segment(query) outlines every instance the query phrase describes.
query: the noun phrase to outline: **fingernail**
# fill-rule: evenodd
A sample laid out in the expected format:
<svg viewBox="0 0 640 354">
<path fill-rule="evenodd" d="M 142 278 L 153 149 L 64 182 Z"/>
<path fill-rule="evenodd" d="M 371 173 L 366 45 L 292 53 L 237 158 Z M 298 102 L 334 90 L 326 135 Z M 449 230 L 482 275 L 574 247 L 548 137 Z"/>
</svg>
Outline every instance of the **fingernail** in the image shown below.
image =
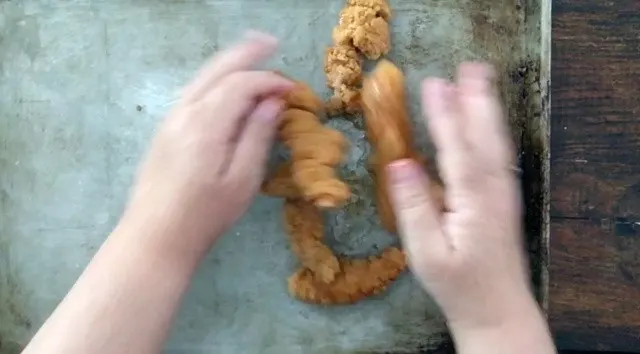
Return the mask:
<svg viewBox="0 0 640 354">
<path fill-rule="evenodd" d="M 441 97 L 446 103 L 449 107 L 452 104 L 454 99 L 456 90 L 454 85 L 451 83 L 447 83 L 443 88 L 442 93 L 442 97 Z"/>
<path fill-rule="evenodd" d="M 413 181 L 420 178 L 420 171 L 418 167 L 415 162 L 409 159 L 404 159 L 393 162 L 387 166 L 387 170 L 390 176 L 391 180 L 393 184 L 402 184 Z"/>
<path fill-rule="evenodd" d="M 487 63 L 481 62 L 476 62 L 475 65 L 474 71 L 477 72 L 477 75 L 480 79 L 485 80 L 492 80 L 494 76 L 494 71 L 493 66 Z"/>
<path fill-rule="evenodd" d="M 461 64 L 460 75 L 461 75 L 460 80 L 465 81 L 465 80 L 470 84 L 472 84 L 474 89 L 480 90 L 484 90 L 490 87 L 492 83 L 494 76 L 493 69 L 491 65 L 480 62 L 469 62 Z"/>
<path fill-rule="evenodd" d="M 292 89 L 296 86 L 296 82 L 284 76 L 280 75 L 283 80 L 282 86 L 284 91 L 288 91 Z"/>
<path fill-rule="evenodd" d="M 426 102 L 437 107 L 442 107 L 442 109 L 436 109 L 438 110 L 447 109 L 452 103 L 455 93 L 455 88 L 453 84 L 447 80 L 443 79 L 434 78 L 432 79 L 428 79 L 423 82 L 423 90 Z"/>
<path fill-rule="evenodd" d="M 244 38 L 248 40 L 253 40 L 258 41 L 272 45 L 274 45 L 278 42 L 277 38 L 269 34 L 262 32 L 254 30 L 249 30 L 244 34 Z"/>
<path fill-rule="evenodd" d="M 429 79 L 425 79 L 422 83 L 422 87 L 423 91 L 430 94 L 430 95 L 434 93 L 437 94 L 443 91 L 444 89 L 449 83 L 447 80 L 440 78 L 427 78 Z"/>
<path fill-rule="evenodd" d="M 268 98 L 263 101 L 259 103 L 254 112 L 254 117 L 262 121 L 270 123 L 276 120 L 280 114 L 284 106 L 284 101 L 280 99 L 276 98 Z"/>
</svg>

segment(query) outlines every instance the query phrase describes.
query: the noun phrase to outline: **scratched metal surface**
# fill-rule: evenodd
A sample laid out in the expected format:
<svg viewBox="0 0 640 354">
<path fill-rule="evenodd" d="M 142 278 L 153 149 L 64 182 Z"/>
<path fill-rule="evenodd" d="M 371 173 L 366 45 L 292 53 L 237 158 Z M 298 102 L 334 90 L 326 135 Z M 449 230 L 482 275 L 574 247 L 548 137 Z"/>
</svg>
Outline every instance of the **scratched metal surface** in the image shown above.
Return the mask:
<svg viewBox="0 0 640 354">
<path fill-rule="evenodd" d="M 154 127 L 175 99 L 175 93 L 211 53 L 229 44 L 249 27 L 267 30 L 282 39 L 282 48 L 270 65 L 310 84 L 326 97 L 321 57 L 343 1 L 312 0 L 308 1 L 210 0 L 174 1 L 0 0 L 0 353 L 17 353 L 69 288 L 118 219 L 136 165 Z M 238 353 L 295 353 L 414 352 L 440 344 L 445 327 L 435 305 L 407 273 L 383 295 L 350 307 L 322 308 L 299 303 L 288 298 L 285 279 L 297 266 L 288 249 L 280 222 L 280 200 L 260 197 L 243 220 L 219 242 L 196 276 L 166 348 L 167 353 L 231 352 Z M 530 129 L 521 104 L 538 107 L 546 71 L 540 44 L 540 7 L 537 1 L 492 0 L 390 0 L 396 14 L 392 22 L 393 50 L 390 56 L 406 72 L 414 120 L 419 123 L 418 90 L 420 79 L 428 75 L 450 76 L 456 63 L 468 59 L 489 59 L 497 65 L 503 77 L 503 95 L 507 101 L 515 136 Z M 342 172 L 349 178 L 358 198 L 344 210 L 327 216 L 330 244 L 339 252 L 351 255 L 371 254 L 397 240 L 379 229 L 371 199 L 371 183 L 364 166 L 369 149 L 357 122 L 338 121 L 330 123 L 346 133 L 353 146 Z M 416 123 L 421 148 L 430 152 L 426 131 Z M 522 102 L 522 92 L 528 93 L 534 102 Z M 544 106 L 538 119 L 545 130 Z M 521 81 L 523 67 L 530 72 Z"/>
</svg>

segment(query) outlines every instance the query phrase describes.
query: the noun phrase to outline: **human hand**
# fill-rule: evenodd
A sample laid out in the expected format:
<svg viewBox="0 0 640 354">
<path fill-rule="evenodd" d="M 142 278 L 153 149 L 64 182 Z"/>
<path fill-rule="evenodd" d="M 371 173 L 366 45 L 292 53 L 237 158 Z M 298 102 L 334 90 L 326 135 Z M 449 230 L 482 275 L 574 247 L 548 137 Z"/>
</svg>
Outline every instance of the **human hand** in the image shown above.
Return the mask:
<svg viewBox="0 0 640 354">
<path fill-rule="evenodd" d="M 273 72 L 254 70 L 255 66 L 273 54 L 278 43 L 275 38 L 253 32 L 244 41 L 216 55 L 212 59 L 183 91 L 179 101 L 160 126 L 138 175 L 125 218 L 135 219 L 138 224 L 159 224 L 163 228 L 171 228 L 174 240 L 166 240 L 174 247 L 188 247 L 190 252 L 205 253 L 216 238 L 245 212 L 258 190 L 263 177 L 266 161 L 275 132 L 278 116 L 284 105 L 280 96 L 292 87 L 292 82 Z"/>
<path fill-rule="evenodd" d="M 439 168 L 445 183 L 447 212 L 440 215 L 426 188 L 428 178 L 414 162 L 403 160 L 390 165 L 389 170 L 392 180 L 390 189 L 403 240 L 413 271 L 441 307 L 454 334 L 466 333 L 482 329 L 501 327 L 518 316 L 536 314 L 537 308 L 530 292 L 521 239 L 521 201 L 513 168 L 515 156 L 497 91 L 493 84 L 493 73 L 491 68 L 483 64 L 467 63 L 459 66 L 456 84 L 440 79 L 428 79 L 424 82 L 422 99 L 429 129 L 438 150 Z"/>
</svg>

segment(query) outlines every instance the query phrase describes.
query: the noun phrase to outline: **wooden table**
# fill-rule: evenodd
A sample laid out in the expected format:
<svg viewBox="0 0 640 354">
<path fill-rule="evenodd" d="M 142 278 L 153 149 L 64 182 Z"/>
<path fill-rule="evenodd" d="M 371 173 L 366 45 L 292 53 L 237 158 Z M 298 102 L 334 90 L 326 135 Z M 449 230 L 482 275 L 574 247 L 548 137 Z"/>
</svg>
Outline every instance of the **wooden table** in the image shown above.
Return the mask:
<svg viewBox="0 0 640 354">
<path fill-rule="evenodd" d="M 549 313 L 558 346 L 563 349 L 608 350 L 640 352 L 640 0 L 553 0 L 553 47 L 551 97 L 551 231 Z"/>
</svg>

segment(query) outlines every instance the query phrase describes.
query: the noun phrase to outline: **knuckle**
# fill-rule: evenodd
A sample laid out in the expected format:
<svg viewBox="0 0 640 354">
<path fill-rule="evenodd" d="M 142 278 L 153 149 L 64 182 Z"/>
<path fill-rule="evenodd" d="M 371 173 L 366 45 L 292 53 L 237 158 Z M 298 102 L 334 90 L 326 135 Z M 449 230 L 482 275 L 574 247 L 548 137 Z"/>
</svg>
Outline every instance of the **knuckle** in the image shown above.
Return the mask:
<svg viewBox="0 0 640 354">
<path fill-rule="evenodd" d="M 447 279 L 448 282 L 455 277 L 455 273 L 451 266 L 449 260 L 443 257 L 435 255 L 416 254 L 412 254 L 409 260 L 411 268 L 421 277 L 434 281 L 438 279 Z"/>
<path fill-rule="evenodd" d="M 414 216 L 415 214 L 419 214 L 424 213 L 424 206 L 430 202 L 427 193 L 421 188 L 406 188 L 400 195 L 397 201 L 398 205 L 403 213 L 408 217 Z"/>
<path fill-rule="evenodd" d="M 426 269 L 430 269 L 433 259 L 426 254 L 426 250 L 419 246 L 414 244 L 408 243 L 406 249 L 407 247 L 407 253 L 409 262 L 412 267 L 417 270 L 423 271 Z"/>
<path fill-rule="evenodd" d="M 233 87 L 237 87 L 250 88 L 255 87 L 262 83 L 271 78 L 279 78 L 274 74 L 269 72 L 263 71 L 241 71 L 232 73 L 225 78 L 224 81 L 228 86 Z"/>
</svg>

